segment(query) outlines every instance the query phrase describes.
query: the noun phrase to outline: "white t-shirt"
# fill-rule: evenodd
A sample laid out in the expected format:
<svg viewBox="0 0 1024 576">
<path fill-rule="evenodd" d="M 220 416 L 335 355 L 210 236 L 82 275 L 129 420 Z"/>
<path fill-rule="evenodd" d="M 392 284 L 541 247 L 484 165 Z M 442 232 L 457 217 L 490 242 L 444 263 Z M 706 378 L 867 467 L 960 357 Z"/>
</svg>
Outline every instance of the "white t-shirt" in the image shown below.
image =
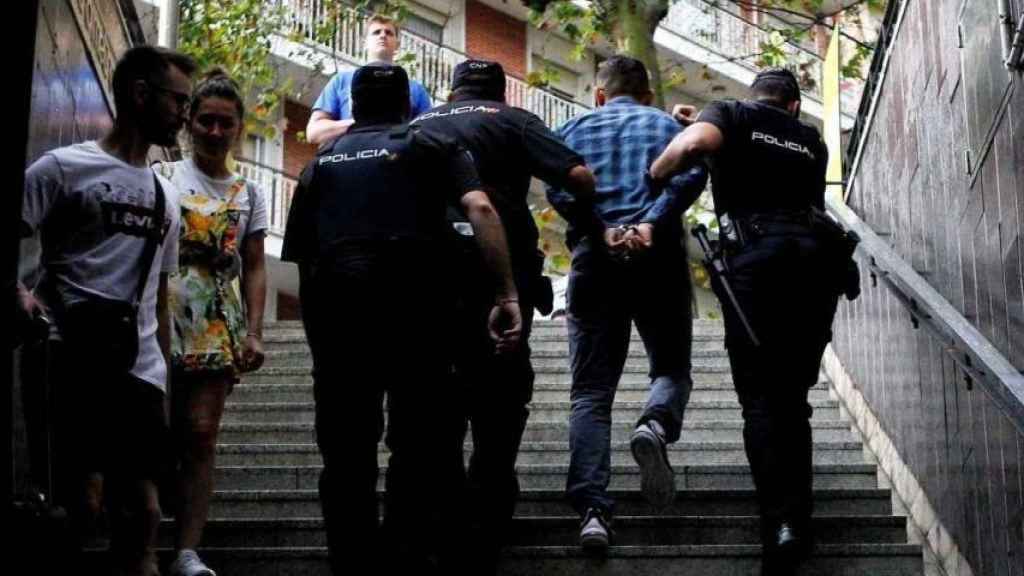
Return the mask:
<svg viewBox="0 0 1024 576">
<path fill-rule="evenodd" d="M 220 201 L 226 201 L 232 186 L 239 177 L 235 174 L 223 179 L 212 178 L 201 171 L 190 158 L 181 161 L 158 165 L 158 170 L 175 184 L 182 195 L 201 194 Z M 240 251 L 244 248 L 244 240 L 250 235 L 265 233 L 268 227 L 265 198 L 261 189 L 251 181 L 247 180 L 245 188 L 238 193 L 233 202 L 240 210 L 237 236 L 240 240 L 238 245 Z M 232 269 L 237 273 L 242 267 L 240 252 L 235 254 L 236 264 Z"/>
<path fill-rule="evenodd" d="M 22 220 L 29 229 L 40 232 L 44 275 L 41 287 L 48 298 L 58 297 L 68 304 L 82 301 L 93 295 L 134 302 L 140 277 L 139 264 L 146 243 L 145 232 L 152 228 L 155 202 L 154 171 L 150 168 L 133 166 L 107 153 L 94 140 L 47 152 L 29 167 L 26 174 Z M 177 188 L 165 178 L 158 176 L 165 196 L 164 237 L 154 256 L 139 309 L 139 355 L 130 373 L 164 391 L 168 369 L 157 340 L 156 304 L 160 272 L 176 272 L 178 264 L 179 209 Z"/>
</svg>

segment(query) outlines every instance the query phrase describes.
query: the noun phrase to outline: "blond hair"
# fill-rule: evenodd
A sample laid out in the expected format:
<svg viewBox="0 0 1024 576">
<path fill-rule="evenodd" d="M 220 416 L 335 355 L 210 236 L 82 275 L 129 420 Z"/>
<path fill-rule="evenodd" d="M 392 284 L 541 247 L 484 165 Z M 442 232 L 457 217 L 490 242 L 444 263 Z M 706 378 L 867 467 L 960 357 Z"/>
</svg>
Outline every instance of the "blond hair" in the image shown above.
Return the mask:
<svg viewBox="0 0 1024 576">
<path fill-rule="evenodd" d="M 381 14 L 375 14 L 367 19 L 366 26 L 368 31 L 370 24 L 374 23 L 391 26 L 397 37 L 401 29 L 400 28 L 398 21 L 388 16 Z"/>
</svg>

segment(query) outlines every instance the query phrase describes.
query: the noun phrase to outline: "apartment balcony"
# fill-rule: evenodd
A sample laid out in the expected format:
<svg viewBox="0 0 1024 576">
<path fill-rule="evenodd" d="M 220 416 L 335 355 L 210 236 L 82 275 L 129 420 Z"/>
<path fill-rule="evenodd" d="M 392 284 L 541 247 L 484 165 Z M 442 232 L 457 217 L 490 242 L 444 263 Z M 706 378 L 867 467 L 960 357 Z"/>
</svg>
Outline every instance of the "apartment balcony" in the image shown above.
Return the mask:
<svg viewBox="0 0 1024 576">
<path fill-rule="evenodd" d="M 714 7 L 705 0 L 676 0 L 656 33 L 655 39 L 664 57 L 705 66 L 718 75 L 717 89 L 725 88 L 715 96 L 742 97 L 758 69 L 753 56 L 760 52 L 762 44 L 770 40 L 773 23 L 768 21 L 758 25 L 723 9 Z M 367 60 L 364 47 L 365 15 L 352 10 L 343 11 L 334 35 L 325 42 L 322 34 L 317 34 L 332 17 L 328 7 L 315 0 L 266 0 L 285 13 L 285 27 L 280 38 L 292 46 L 283 50 L 293 56 L 300 53 L 310 67 L 319 60 L 329 73 L 336 67 L 361 65 Z M 400 33 L 400 58 L 412 77 L 422 83 L 436 101 L 444 101 L 450 90 L 451 73 L 456 65 L 469 57 L 465 54 L 404 29 Z M 529 110 L 553 127 L 588 109 L 585 105 L 538 87 L 531 86 L 521 78 L 507 75 L 507 101 L 511 104 Z M 822 115 L 822 58 L 807 48 L 788 41 L 782 48 L 788 55 L 789 66 L 800 80 L 805 96 L 804 110 L 810 116 L 821 119 Z M 859 91 L 849 89 L 844 95 L 843 111 L 856 110 Z M 692 82 L 707 81 L 695 77 Z"/>
<path fill-rule="evenodd" d="M 364 42 L 366 16 L 350 9 L 341 15 L 336 32 L 327 43 L 315 32 L 333 17 L 322 3 L 309 0 L 267 0 L 285 10 L 287 29 L 281 32 L 289 39 L 299 41 L 324 56 L 339 60 L 351 66 L 358 66 L 366 62 Z M 450 91 L 452 73 L 456 65 L 469 58 L 466 54 L 439 44 L 404 29 L 400 33 L 400 52 L 398 57 L 412 78 L 422 83 L 435 101 L 444 101 Z M 510 105 L 526 109 L 537 115 L 549 126 L 558 126 L 574 116 L 588 110 L 588 107 L 541 88 L 530 85 L 522 79 L 511 75 L 506 75 L 506 100 Z M 412 55 L 411 63 L 406 55 Z"/>
<path fill-rule="evenodd" d="M 771 43 L 773 29 L 792 28 L 768 15 L 762 15 L 763 22 L 756 24 L 707 0 L 675 0 L 655 35 L 655 41 L 660 46 L 706 66 L 713 71 L 738 83 L 742 88 L 740 98 L 760 68 L 756 64 L 757 57 L 763 50 L 763 45 Z M 822 118 L 823 58 L 806 46 L 786 41 L 780 47 L 787 57 L 786 67 L 793 71 L 799 82 L 804 95 L 804 112 L 816 118 Z M 851 124 L 859 102 L 861 82 L 841 92 L 844 125 Z"/>
<path fill-rule="evenodd" d="M 284 233 L 288 212 L 297 183 L 297 179 L 279 169 L 246 159 L 238 158 L 236 162 L 236 171 L 250 181 L 258 185 L 265 195 L 269 229 L 265 248 L 267 253 L 276 257 L 280 255 L 280 244 Z"/>
</svg>

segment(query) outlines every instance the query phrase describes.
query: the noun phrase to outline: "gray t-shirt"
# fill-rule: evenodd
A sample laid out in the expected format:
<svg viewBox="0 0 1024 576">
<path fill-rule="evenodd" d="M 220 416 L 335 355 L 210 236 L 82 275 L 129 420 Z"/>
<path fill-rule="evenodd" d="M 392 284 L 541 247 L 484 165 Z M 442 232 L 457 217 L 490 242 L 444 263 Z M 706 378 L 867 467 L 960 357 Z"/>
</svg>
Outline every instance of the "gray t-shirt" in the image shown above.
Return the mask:
<svg viewBox="0 0 1024 576">
<path fill-rule="evenodd" d="M 52 299 L 56 297 L 69 304 L 82 301 L 93 295 L 134 302 L 140 275 L 139 264 L 146 243 L 144 233 L 152 224 L 155 197 L 154 172 L 150 168 L 133 166 L 107 153 L 94 140 L 47 152 L 27 169 L 26 176 L 22 220 L 29 230 L 40 233 L 44 275 L 39 288 L 56 312 Z M 170 273 L 177 270 L 179 225 L 178 190 L 172 183 L 161 176 L 160 180 L 166 203 L 164 222 L 166 233 L 154 256 L 139 309 L 139 354 L 131 374 L 165 390 L 167 368 L 157 340 L 156 304 L 160 272 Z"/>
</svg>

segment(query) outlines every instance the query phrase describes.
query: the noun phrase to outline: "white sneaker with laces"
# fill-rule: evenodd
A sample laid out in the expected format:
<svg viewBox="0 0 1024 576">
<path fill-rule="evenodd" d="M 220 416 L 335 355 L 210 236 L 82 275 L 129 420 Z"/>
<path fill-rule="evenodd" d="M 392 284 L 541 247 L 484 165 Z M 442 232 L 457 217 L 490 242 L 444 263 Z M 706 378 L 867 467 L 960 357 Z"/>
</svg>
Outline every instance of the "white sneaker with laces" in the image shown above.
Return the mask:
<svg viewBox="0 0 1024 576">
<path fill-rule="evenodd" d="M 187 549 L 182 549 L 170 567 L 170 572 L 171 576 L 216 576 L 215 572 L 202 562 L 195 550 Z"/>
<path fill-rule="evenodd" d="M 672 504 L 675 498 L 675 492 L 674 473 L 667 459 L 665 436 L 664 431 L 660 424 L 653 419 L 637 426 L 631 438 L 630 447 L 633 455 L 640 468 L 641 478 L 641 490 L 647 500 L 652 504 L 661 508 L 665 508 Z"/>
<path fill-rule="evenodd" d="M 609 530 L 606 522 L 599 510 L 591 508 L 586 513 L 581 524 L 580 541 L 581 547 L 590 552 L 601 552 L 606 551 L 609 545 Z"/>
</svg>

